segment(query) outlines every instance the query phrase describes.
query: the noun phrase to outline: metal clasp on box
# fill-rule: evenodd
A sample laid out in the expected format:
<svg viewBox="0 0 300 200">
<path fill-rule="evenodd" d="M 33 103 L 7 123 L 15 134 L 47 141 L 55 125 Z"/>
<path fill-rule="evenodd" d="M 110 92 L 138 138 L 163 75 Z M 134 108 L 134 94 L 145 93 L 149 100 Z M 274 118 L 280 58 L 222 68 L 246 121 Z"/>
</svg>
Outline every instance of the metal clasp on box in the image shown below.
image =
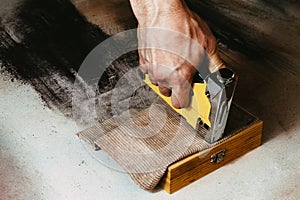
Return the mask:
<svg viewBox="0 0 300 200">
<path fill-rule="evenodd" d="M 211 163 L 215 163 L 217 164 L 223 161 L 225 156 L 226 150 L 227 149 L 224 149 L 212 155 L 211 156 Z"/>
</svg>

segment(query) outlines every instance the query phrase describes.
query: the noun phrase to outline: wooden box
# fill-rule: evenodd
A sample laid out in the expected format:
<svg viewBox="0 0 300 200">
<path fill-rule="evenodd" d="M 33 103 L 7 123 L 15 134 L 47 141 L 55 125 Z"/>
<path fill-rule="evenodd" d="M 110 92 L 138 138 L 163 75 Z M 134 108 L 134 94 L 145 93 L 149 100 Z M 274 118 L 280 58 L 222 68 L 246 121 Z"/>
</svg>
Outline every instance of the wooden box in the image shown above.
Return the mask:
<svg viewBox="0 0 300 200">
<path fill-rule="evenodd" d="M 233 136 L 211 148 L 204 151 L 199 152 L 189 156 L 179 161 L 174 163 L 168 167 L 167 171 L 164 177 L 160 183 L 161 187 L 171 194 L 186 186 L 195 181 L 221 167 L 233 160 L 243 155 L 257 147 L 261 145 L 263 122 L 260 120 L 257 121 L 245 129 Z"/>
</svg>

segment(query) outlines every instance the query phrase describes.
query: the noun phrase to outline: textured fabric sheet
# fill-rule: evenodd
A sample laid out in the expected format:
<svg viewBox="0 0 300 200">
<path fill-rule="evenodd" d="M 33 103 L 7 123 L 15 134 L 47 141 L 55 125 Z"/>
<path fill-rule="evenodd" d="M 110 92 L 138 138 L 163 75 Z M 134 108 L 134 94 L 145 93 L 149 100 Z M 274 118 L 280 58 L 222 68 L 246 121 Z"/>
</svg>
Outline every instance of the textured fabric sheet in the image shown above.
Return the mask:
<svg viewBox="0 0 300 200">
<path fill-rule="evenodd" d="M 231 136 L 240 130 L 246 127 L 257 119 L 253 116 L 242 110 L 234 105 L 232 106 L 227 127 L 225 131 L 225 135 L 222 140 L 213 144 L 207 143 L 189 124 L 167 105 L 164 101 L 159 99 L 158 101 L 148 108 L 139 112 L 132 110 L 124 113 L 120 116 L 109 119 L 83 131 L 78 133 L 78 136 L 88 142 L 100 148 L 115 160 L 129 175 L 135 183 L 143 189 L 150 190 L 154 188 L 159 182 L 169 165 L 187 156 L 197 152 L 205 150 L 213 146 Z M 205 132 L 205 129 L 199 131 Z"/>
</svg>

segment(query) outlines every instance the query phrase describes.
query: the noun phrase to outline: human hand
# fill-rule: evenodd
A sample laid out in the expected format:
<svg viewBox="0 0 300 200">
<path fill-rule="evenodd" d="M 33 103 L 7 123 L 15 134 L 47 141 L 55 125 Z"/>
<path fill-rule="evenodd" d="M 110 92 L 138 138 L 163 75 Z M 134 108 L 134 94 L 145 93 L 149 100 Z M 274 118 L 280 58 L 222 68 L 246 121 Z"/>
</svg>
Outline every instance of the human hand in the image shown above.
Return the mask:
<svg viewBox="0 0 300 200">
<path fill-rule="evenodd" d="M 148 73 L 150 81 L 154 84 L 159 86 L 159 90 L 163 95 L 172 97 L 172 103 L 175 108 L 181 108 L 186 107 L 189 103 L 191 84 L 194 76 L 205 52 L 202 50 L 204 49 L 211 59 L 210 71 L 215 71 L 212 67 L 221 68 L 223 64 L 217 53 L 217 45 L 216 40 L 206 23 L 197 15 L 190 10 L 182 0 L 171 0 L 167 1 L 151 0 L 131 0 L 131 4 L 135 15 L 138 20 L 140 32 L 138 30 L 140 68 L 144 73 Z M 146 29 L 150 27 L 156 27 L 153 29 Z M 186 37 L 184 40 L 183 35 Z"/>
</svg>

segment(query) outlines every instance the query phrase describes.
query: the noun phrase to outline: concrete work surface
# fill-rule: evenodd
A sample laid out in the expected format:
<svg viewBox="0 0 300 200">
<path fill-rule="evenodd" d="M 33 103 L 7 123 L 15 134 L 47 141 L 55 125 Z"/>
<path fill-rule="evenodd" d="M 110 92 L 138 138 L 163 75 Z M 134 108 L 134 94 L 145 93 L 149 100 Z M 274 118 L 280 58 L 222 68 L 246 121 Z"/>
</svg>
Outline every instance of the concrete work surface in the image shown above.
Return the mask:
<svg viewBox="0 0 300 200">
<path fill-rule="evenodd" d="M 54 111 L 45 106 L 37 92 L 29 85 L 23 84 L 17 81 L 12 82 L 9 76 L 1 74 L 0 81 L 0 91 L 1 95 L 0 102 L 0 156 L 1 160 L 0 169 L 0 199 L 129 199 L 205 199 L 209 200 L 216 199 L 261 199 L 265 200 L 274 199 L 282 200 L 283 199 L 296 200 L 300 198 L 300 158 L 299 154 L 300 134 L 300 127 L 298 123 L 286 130 L 284 124 L 276 126 L 263 142 L 262 146 L 231 163 L 212 173 L 171 195 L 162 190 L 157 190 L 152 193 L 139 189 L 126 174 L 102 163 L 89 152 L 86 147 L 75 135 L 78 130 L 74 121 L 65 117 L 58 111 Z M 277 112 L 276 106 L 273 112 Z"/>
<path fill-rule="evenodd" d="M 87 22 L 70 2 L 66 0 L 41 1 L 37 0 L 0 0 L 0 159 L 0 200 L 29 199 L 69 199 L 138 200 L 142 199 L 215 200 L 300 200 L 300 158 L 299 154 L 300 140 L 300 42 L 300 25 L 299 4 L 288 1 L 265 0 L 255 1 L 247 1 L 233 0 L 226 3 L 216 0 L 201 1 L 197 0 L 188 1 L 195 10 L 203 13 L 219 41 L 221 57 L 240 75 L 234 101 L 264 121 L 264 129 L 262 146 L 171 195 L 160 189 L 150 192 L 139 189 L 125 173 L 102 151 L 94 152 L 83 142 L 75 134 L 83 128 L 72 118 L 71 91 L 75 74 L 86 55 L 98 44 L 110 35 L 136 26 L 127 0 L 97 1 L 104 4 L 90 13 L 93 17 L 95 12 L 104 14 L 91 21 L 95 26 Z M 137 63 L 137 54 L 133 54 L 114 63 L 106 75 L 111 78 L 122 69 L 127 70 Z M 106 94 L 112 89 L 107 82 L 103 81 L 103 90 L 101 94 Z M 121 11 L 109 12 L 115 6 L 126 9 L 123 16 Z M 103 120 L 111 116 L 103 109 Z M 88 119 L 88 109 L 81 117 Z M 107 19 L 113 19 L 109 24 Z"/>
</svg>

